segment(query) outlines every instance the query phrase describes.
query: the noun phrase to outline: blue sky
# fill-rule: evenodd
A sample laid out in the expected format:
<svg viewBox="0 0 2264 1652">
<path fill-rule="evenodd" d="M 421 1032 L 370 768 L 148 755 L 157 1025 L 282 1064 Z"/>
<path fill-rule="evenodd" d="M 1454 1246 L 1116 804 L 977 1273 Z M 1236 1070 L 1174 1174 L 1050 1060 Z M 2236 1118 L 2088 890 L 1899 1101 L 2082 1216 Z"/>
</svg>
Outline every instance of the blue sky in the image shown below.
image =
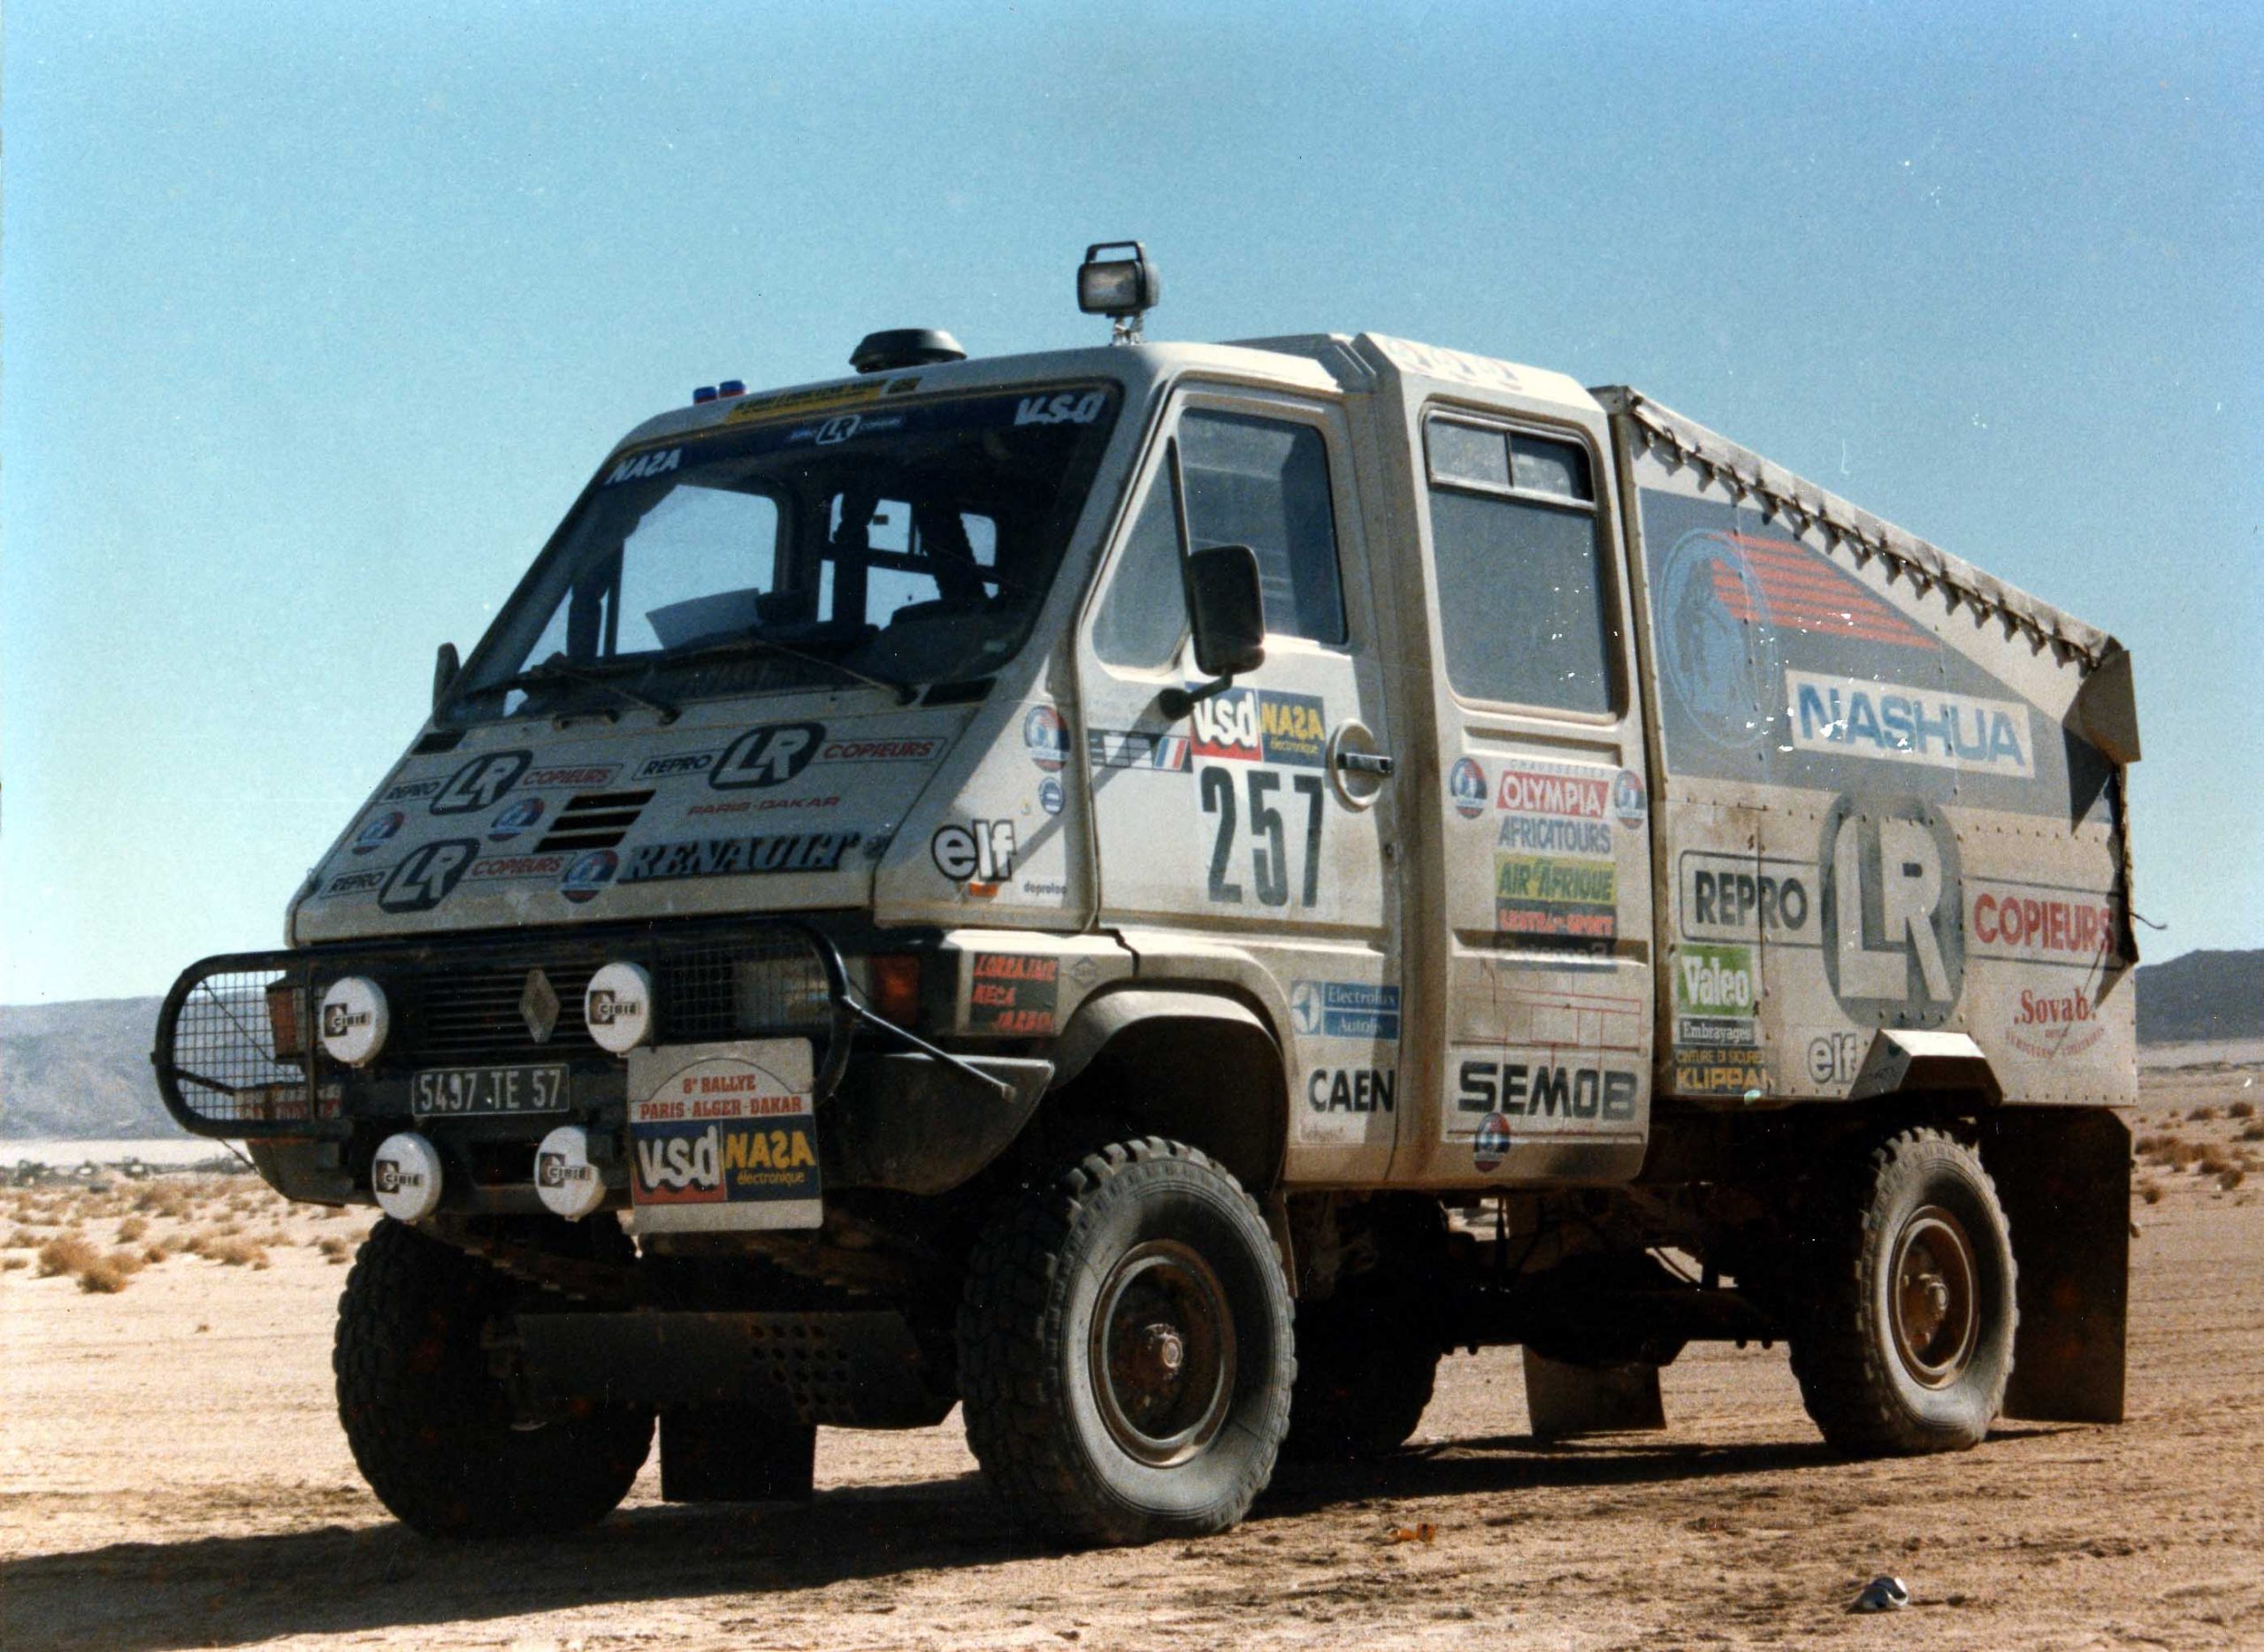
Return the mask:
<svg viewBox="0 0 2264 1652">
<path fill-rule="evenodd" d="M 1098 340 L 1071 302 L 1071 270 L 1086 241 L 1143 236 L 1166 273 L 1151 336 L 1205 338 L 1368 327 L 1632 385 L 2119 635 L 2135 650 L 2147 756 L 2133 775 L 2137 892 L 2151 957 L 2264 941 L 2264 836 L 2252 797 L 2264 663 L 2264 26 L 2253 6 L 1595 4 L 600 5 L 76 4 L 16 0 L 5 11 L 0 283 L 0 717 L 5 717 L 0 1001 L 154 992 L 203 952 L 276 944 L 285 899 L 419 723 L 439 640 L 469 645 L 608 445 L 636 420 L 723 376 L 776 385 L 838 375 L 860 334 L 883 325 L 948 325 L 977 354 Z"/>
</svg>

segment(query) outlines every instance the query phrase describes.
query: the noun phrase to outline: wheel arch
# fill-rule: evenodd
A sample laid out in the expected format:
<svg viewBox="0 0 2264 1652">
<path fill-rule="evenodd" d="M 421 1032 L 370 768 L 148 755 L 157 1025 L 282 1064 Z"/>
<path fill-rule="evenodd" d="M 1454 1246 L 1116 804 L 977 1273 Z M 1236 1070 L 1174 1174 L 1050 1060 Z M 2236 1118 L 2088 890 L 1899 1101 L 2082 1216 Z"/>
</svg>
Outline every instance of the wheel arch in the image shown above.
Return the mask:
<svg viewBox="0 0 2264 1652">
<path fill-rule="evenodd" d="M 1270 1189 L 1280 1178 L 1286 1145 L 1289 1105 L 1288 1079 L 1281 1041 L 1263 1013 L 1239 998 L 1212 989 L 1128 987 L 1096 995 L 1079 1008 L 1055 1046 L 1056 1078 L 1044 1108 L 1056 1121 L 1095 1118 L 1186 1143 L 1211 1156 L 1254 1193 Z"/>
</svg>

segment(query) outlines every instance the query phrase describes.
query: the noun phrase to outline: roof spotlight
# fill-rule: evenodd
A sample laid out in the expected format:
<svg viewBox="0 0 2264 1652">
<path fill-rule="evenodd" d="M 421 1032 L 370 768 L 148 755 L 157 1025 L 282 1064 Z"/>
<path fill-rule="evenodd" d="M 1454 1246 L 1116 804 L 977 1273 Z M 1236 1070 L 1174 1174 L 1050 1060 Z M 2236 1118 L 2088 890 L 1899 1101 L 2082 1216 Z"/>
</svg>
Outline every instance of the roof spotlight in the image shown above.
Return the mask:
<svg viewBox="0 0 2264 1652">
<path fill-rule="evenodd" d="M 1106 315 L 1113 321 L 1113 342 L 1141 343 L 1143 314 L 1160 302 L 1160 272 L 1149 260 L 1141 241 L 1121 241 L 1090 245 L 1078 272 L 1078 302 L 1082 313 Z M 1131 256 L 1103 259 L 1103 252 L 1120 253 L 1128 248 Z"/>
</svg>

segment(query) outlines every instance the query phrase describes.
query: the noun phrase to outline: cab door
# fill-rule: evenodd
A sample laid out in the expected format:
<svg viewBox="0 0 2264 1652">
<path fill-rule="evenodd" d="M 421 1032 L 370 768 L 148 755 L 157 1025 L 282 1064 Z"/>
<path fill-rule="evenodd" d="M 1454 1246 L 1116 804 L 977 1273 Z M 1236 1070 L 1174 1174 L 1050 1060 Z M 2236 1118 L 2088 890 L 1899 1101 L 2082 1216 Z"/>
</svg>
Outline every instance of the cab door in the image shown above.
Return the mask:
<svg viewBox="0 0 2264 1652">
<path fill-rule="evenodd" d="M 1237 977 L 1274 1012 L 1292 1069 L 1288 1173 L 1296 1181 L 1381 1176 L 1392 1155 L 1399 1110 L 1400 964 L 1391 734 L 1346 423 L 1341 406 L 1320 399 L 1199 385 L 1178 391 L 1158 427 L 1079 634 L 1079 730 L 1098 853 L 1100 923 L 1124 930 L 1151 975 L 1147 956 L 1182 959 L 1189 977 Z M 1180 566 L 1189 546 L 1249 545 L 1259 565 L 1267 629 L 1264 664 L 1176 719 L 1165 713 L 1164 691 L 1200 686 L 1189 639 Z"/>
<path fill-rule="evenodd" d="M 1432 639 L 1429 690 L 1439 796 L 1426 798 L 1422 995 L 1445 1010 L 1422 1017 L 1419 1067 L 1436 1075 L 1436 1124 L 1404 1143 L 1392 1179 L 1426 1184 L 1625 1180 L 1639 1170 L 1647 1140 L 1652 1074 L 1652 859 L 1645 745 L 1603 424 L 1432 404 L 1415 419 L 1416 505 L 1424 521 L 1423 600 Z"/>
</svg>

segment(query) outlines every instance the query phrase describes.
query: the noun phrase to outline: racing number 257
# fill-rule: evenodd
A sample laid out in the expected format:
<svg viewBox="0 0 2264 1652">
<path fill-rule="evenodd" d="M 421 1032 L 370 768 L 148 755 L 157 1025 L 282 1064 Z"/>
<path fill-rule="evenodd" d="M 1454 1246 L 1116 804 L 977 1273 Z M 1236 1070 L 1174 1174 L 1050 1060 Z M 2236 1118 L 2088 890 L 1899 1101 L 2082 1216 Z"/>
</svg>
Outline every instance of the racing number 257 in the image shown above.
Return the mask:
<svg viewBox="0 0 2264 1652">
<path fill-rule="evenodd" d="M 1245 769 L 1251 870 L 1258 901 L 1271 906 L 1286 906 L 1290 899 L 1290 872 L 1281 810 L 1273 799 L 1285 777 L 1276 771 Z M 1233 770 L 1222 766 L 1207 766 L 1199 771 L 1201 806 L 1205 815 L 1218 820 L 1209 865 L 1208 894 L 1212 901 L 1239 904 L 1243 899 L 1242 886 L 1228 877 L 1235 851 L 1238 811 Z M 1294 792 L 1305 801 L 1305 829 L 1298 904 L 1309 907 L 1316 904 L 1319 890 L 1320 851 L 1324 818 L 1324 785 L 1318 776 L 1300 775 L 1293 778 Z"/>
</svg>

